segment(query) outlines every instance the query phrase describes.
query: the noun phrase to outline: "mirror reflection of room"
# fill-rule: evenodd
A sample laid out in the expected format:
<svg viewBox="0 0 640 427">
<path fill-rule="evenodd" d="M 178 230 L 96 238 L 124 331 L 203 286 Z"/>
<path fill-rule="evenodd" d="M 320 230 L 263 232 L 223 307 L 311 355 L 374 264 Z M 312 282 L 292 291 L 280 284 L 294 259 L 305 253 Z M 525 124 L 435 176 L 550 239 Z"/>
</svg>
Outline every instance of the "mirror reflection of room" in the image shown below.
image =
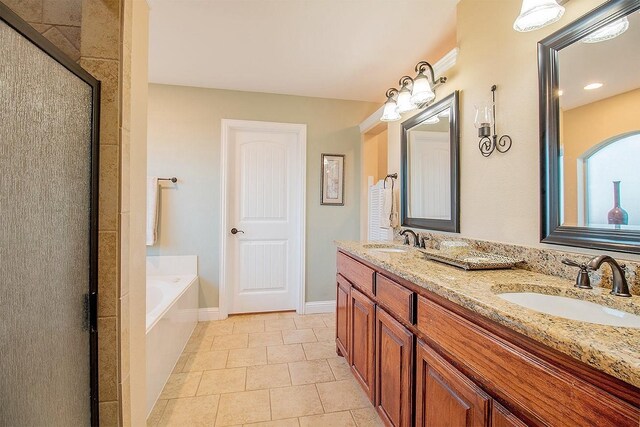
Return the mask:
<svg viewBox="0 0 640 427">
<path fill-rule="evenodd" d="M 446 220 L 451 219 L 451 181 L 450 176 L 451 162 L 449 124 L 449 117 L 450 109 L 446 108 L 427 119 L 417 126 L 409 130 L 408 135 L 408 201 L 408 216 L 412 218 L 424 218 Z"/>
<path fill-rule="evenodd" d="M 640 229 L 640 175 L 637 168 L 637 162 L 640 157 L 640 74 L 636 73 L 640 66 L 640 51 L 637 46 L 637 41 L 640 37 L 640 14 L 634 13 L 600 29 L 559 52 L 559 68 L 560 142 L 561 151 L 560 168 L 563 185 L 561 191 L 563 225 L 634 230 Z"/>
</svg>

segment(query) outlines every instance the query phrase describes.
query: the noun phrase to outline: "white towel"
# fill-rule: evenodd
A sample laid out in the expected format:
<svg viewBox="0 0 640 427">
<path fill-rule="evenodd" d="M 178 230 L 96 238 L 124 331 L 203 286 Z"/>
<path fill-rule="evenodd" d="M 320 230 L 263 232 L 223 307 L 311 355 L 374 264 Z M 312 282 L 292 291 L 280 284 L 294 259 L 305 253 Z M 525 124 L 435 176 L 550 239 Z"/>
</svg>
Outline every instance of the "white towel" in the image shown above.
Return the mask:
<svg viewBox="0 0 640 427">
<path fill-rule="evenodd" d="M 152 246 L 156 243 L 157 237 L 158 206 L 159 199 L 158 177 L 147 177 L 147 210 L 146 233 L 146 246 Z"/>
</svg>

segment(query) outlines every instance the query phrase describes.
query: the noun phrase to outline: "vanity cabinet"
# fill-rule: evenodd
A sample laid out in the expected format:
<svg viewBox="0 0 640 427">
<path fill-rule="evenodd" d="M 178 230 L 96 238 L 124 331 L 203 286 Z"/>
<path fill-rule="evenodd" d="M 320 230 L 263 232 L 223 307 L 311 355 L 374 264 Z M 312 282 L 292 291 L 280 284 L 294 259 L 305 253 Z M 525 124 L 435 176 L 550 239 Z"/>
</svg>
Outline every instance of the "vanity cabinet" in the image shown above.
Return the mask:
<svg viewBox="0 0 640 427">
<path fill-rule="evenodd" d="M 411 426 L 412 414 L 412 388 L 413 334 L 384 310 L 377 306 L 376 313 L 376 346 L 375 397 L 374 402 L 380 415 L 388 425 L 397 426 Z"/>
<path fill-rule="evenodd" d="M 350 344 L 349 353 L 349 359 L 352 370 L 363 388 L 371 400 L 373 400 L 374 390 L 374 366 L 375 359 L 374 355 L 375 349 L 374 345 L 375 341 L 375 306 L 374 302 L 356 288 L 352 288 L 351 293 L 349 311 L 350 313 L 349 324 L 351 335 L 349 339 Z"/>
<path fill-rule="evenodd" d="M 481 389 L 422 341 L 418 339 L 416 354 L 416 425 L 422 427 L 489 427 L 491 398 Z"/>
<path fill-rule="evenodd" d="M 496 401 L 493 401 L 491 415 L 491 427 L 526 427 L 526 424 L 519 419 Z"/>
<path fill-rule="evenodd" d="M 348 361 L 349 357 L 349 322 L 349 310 L 351 285 L 345 278 L 338 274 L 337 276 L 336 309 L 336 338 L 337 354 L 344 356 Z"/>
<path fill-rule="evenodd" d="M 336 350 L 346 357 L 355 376 L 387 425 L 396 427 L 417 425 L 426 427 L 469 426 L 504 427 L 539 426 L 596 426 L 635 427 L 640 426 L 640 389 L 615 378 L 535 341 L 374 265 L 339 251 L 338 256 Z"/>
</svg>

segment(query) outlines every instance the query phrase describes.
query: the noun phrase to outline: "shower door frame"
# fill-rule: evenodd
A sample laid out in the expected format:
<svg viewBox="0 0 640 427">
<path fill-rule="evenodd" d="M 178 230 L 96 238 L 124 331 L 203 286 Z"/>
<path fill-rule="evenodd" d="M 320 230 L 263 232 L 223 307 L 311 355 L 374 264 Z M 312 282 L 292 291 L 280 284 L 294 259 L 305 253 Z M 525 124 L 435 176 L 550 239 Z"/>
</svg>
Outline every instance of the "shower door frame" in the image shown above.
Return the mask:
<svg viewBox="0 0 640 427">
<path fill-rule="evenodd" d="M 91 139 L 91 168 L 89 227 L 89 279 L 87 308 L 90 352 L 90 400 L 91 426 L 99 426 L 98 368 L 98 325 L 97 310 L 98 288 L 98 222 L 99 178 L 99 139 L 100 95 L 100 81 L 96 79 L 57 47 L 0 1 L 0 19 L 65 68 L 90 86 L 92 90 Z"/>
</svg>

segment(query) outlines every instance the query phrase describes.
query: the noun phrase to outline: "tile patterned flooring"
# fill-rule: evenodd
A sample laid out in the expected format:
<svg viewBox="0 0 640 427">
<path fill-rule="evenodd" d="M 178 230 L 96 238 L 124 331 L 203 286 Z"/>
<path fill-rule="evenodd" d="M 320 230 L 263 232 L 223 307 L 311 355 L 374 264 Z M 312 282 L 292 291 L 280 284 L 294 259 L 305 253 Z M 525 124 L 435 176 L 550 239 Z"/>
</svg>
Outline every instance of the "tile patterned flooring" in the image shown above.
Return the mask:
<svg viewBox="0 0 640 427">
<path fill-rule="evenodd" d="M 335 314 L 298 315 L 292 312 L 229 316 L 226 320 L 199 323 L 179 360 L 147 422 L 147 426 L 203 426 L 320 427 L 371 427 L 384 425 L 352 375 L 346 361 L 335 353 Z"/>
</svg>

